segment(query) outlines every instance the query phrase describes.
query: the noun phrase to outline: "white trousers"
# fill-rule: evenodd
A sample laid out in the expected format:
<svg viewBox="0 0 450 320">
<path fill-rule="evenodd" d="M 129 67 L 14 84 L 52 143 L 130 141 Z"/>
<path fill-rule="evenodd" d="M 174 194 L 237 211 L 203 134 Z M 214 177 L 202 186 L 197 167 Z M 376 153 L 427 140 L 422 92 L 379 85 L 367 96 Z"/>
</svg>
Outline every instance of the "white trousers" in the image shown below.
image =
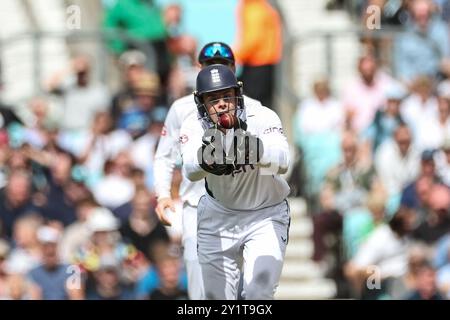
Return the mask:
<svg viewBox="0 0 450 320">
<path fill-rule="evenodd" d="M 206 299 L 235 300 L 237 296 L 240 273 L 239 263 L 243 263 L 243 287 L 242 298 L 249 300 L 273 299 L 278 284 L 282 269 L 288 238 L 290 219 L 289 206 L 286 200 L 276 205 L 259 210 L 239 212 L 230 211 L 224 212 L 210 196 L 206 195 L 201 198 L 198 207 L 198 227 L 197 234 L 199 262 L 202 268 L 205 294 Z"/>
<path fill-rule="evenodd" d="M 183 232 L 182 239 L 184 251 L 183 256 L 187 274 L 188 282 L 188 295 L 191 300 L 205 300 L 203 286 L 202 273 L 197 254 L 197 208 L 186 203 L 183 205 Z"/>
</svg>

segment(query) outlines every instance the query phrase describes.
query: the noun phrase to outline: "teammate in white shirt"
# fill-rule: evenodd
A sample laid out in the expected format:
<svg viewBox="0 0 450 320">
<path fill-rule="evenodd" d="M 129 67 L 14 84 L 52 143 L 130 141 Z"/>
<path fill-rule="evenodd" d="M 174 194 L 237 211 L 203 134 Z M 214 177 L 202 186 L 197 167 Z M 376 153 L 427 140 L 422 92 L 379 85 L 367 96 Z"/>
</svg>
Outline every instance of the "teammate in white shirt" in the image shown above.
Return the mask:
<svg viewBox="0 0 450 320">
<path fill-rule="evenodd" d="M 200 199 L 198 206 L 197 240 L 199 261 L 202 269 L 206 299 L 236 299 L 242 260 L 243 282 L 242 296 L 246 299 L 272 299 L 279 281 L 287 243 L 290 219 L 289 208 L 286 198 L 290 191 L 287 183 L 280 175 L 288 170 L 289 147 L 279 118 L 276 113 L 266 107 L 247 103 L 247 98 L 242 96 L 242 83 L 238 82 L 232 70 L 222 65 L 212 65 L 202 69 L 197 78 L 197 90 L 194 94 L 198 109 L 198 115 L 192 114 L 184 121 L 180 130 L 180 138 L 183 163 L 183 173 L 192 181 L 204 181 L 207 193 Z M 232 118 L 233 127 L 227 130 L 222 120 L 225 117 Z"/>
<path fill-rule="evenodd" d="M 164 225 L 172 225 L 165 210 L 175 211 L 174 203 L 170 196 L 170 189 L 173 170 L 179 154 L 179 131 L 184 120 L 191 114 L 197 115 L 197 107 L 192 94 L 175 101 L 169 110 L 155 156 L 154 169 L 155 190 L 158 196 L 158 204 L 155 211 Z M 197 257 L 197 206 L 199 199 L 205 192 L 204 181 L 192 182 L 183 177 L 180 189 L 181 198 L 183 202 L 183 234 L 184 260 L 187 271 L 188 281 L 188 291 L 190 299 L 204 299 L 204 293 L 201 269 Z M 199 53 L 198 61 L 202 68 L 215 63 L 227 65 L 234 70 L 235 66 L 235 61 L 233 53 L 230 47 L 224 43 L 218 42 L 213 42 L 205 45 Z M 250 105 L 261 105 L 257 100 L 245 97 L 246 103 Z"/>
</svg>

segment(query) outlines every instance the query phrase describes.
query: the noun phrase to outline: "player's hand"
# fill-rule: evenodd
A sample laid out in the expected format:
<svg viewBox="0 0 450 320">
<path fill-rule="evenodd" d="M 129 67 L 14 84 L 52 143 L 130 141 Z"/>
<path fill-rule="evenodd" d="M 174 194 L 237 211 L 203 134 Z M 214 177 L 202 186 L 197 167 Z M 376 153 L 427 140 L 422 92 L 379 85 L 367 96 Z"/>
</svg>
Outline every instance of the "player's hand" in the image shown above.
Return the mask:
<svg viewBox="0 0 450 320">
<path fill-rule="evenodd" d="M 165 210 L 168 208 L 173 212 L 175 212 L 175 207 L 172 199 L 170 198 L 163 198 L 159 199 L 155 210 L 158 217 L 162 224 L 167 226 L 171 226 L 171 222 L 165 214 Z"/>
</svg>

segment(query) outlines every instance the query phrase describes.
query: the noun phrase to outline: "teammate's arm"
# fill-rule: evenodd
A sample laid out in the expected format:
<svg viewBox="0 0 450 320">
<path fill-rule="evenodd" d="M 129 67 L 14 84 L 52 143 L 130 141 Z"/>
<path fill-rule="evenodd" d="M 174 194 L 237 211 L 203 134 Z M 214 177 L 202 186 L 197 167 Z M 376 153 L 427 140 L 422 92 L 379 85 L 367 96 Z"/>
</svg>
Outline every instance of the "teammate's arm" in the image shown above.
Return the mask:
<svg viewBox="0 0 450 320">
<path fill-rule="evenodd" d="M 165 214 L 165 210 L 168 208 L 174 212 L 175 210 L 174 204 L 171 198 L 171 186 L 173 171 L 179 151 L 179 145 L 178 138 L 180 125 L 173 105 L 169 110 L 155 155 L 154 168 L 155 190 L 158 198 L 158 202 L 155 210 L 160 221 L 164 224 L 169 226 L 172 224 Z"/>
</svg>

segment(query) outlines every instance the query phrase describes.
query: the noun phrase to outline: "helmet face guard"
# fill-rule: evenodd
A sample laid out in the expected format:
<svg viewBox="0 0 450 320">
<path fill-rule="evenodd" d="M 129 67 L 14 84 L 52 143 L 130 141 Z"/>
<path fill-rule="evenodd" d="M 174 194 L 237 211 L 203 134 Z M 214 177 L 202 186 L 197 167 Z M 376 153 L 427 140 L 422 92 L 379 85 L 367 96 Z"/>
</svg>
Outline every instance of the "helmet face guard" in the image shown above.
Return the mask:
<svg viewBox="0 0 450 320">
<path fill-rule="evenodd" d="M 230 97 L 224 97 L 223 100 L 229 100 L 226 102 L 232 102 L 228 99 L 235 99 L 234 102 L 235 107 L 234 114 L 239 117 L 243 117 L 244 107 L 242 94 L 243 88 L 242 83 L 237 81 L 236 77 L 231 69 L 223 65 L 216 64 L 203 68 L 197 76 L 197 89 L 194 93 L 194 98 L 197 106 L 199 117 L 207 123 L 209 127 L 216 126 L 208 111 L 209 108 L 205 104 L 204 98 L 205 94 L 212 93 L 229 89 L 234 89 L 235 95 Z M 219 114 L 232 111 L 234 110 L 229 110 L 218 112 L 216 109 L 216 114 Z M 217 100 L 208 101 L 208 104 L 216 102 Z"/>
<path fill-rule="evenodd" d="M 237 94 L 233 95 L 235 96 L 228 97 L 212 100 L 207 103 L 201 102 L 197 104 L 198 114 L 200 119 L 208 124 L 208 127 L 216 126 L 216 123 L 212 119 L 211 115 L 217 115 L 218 119 L 222 113 L 230 113 L 242 119 L 244 112 L 243 97 Z M 229 108 L 224 110 L 218 110 L 213 106 L 214 112 L 212 113 L 209 112 L 210 108 L 209 109 L 208 104 L 215 105 L 219 100 L 223 100 L 228 103 L 233 102 L 233 109 Z M 203 101 L 203 97 L 200 97 L 201 101 Z"/>
</svg>

